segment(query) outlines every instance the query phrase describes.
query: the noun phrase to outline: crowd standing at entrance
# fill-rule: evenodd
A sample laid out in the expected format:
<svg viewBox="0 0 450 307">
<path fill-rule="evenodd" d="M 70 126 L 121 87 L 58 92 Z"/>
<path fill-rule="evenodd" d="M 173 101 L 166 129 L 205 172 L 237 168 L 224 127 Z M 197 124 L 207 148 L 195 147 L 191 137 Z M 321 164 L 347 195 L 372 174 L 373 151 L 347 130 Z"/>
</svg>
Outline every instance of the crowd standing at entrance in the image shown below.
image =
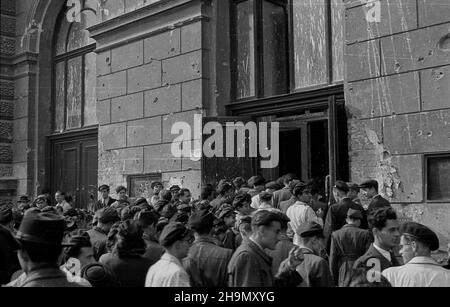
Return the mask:
<svg viewBox="0 0 450 307">
<path fill-rule="evenodd" d="M 293 174 L 288 174 L 270 183 L 260 176 L 253 176 L 249 180 L 239 177 L 231 181 L 221 180 L 217 186 L 207 185 L 202 188 L 200 199 L 192 199 L 191 190 L 174 185 L 165 189 L 161 182 L 152 182 L 152 197 L 129 201 L 126 187 L 120 186 L 115 189 L 117 199 L 111 198 L 109 185 L 101 185 L 98 190 L 102 199 L 90 204 L 88 209 L 78 209 L 72 198 L 63 191 L 56 191 L 53 198 L 47 189 L 32 202 L 26 195 L 20 197 L 15 205 L 0 206 L 0 284 L 7 287 L 228 287 L 266 287 L 279 286 L 302 287 L 424 287 L 432 286 L 450 287 L 450 245 L 448 262 L 440 265 L 432 256 L 432 252 L 439 249 L 439 240 L 435 232 L 422 224 L 411 222 L 400 223 L 397 214 L 388 201 L 378 194 L 378 181 L 370 180 L 359 184 L 337 181 L 333 188 L 333 205 L 325 202 L 317 181 L 303 182 Z M 362 207 L 359 197 L 362 193 L 371 200 L 368 208 Z"/>
</svg>

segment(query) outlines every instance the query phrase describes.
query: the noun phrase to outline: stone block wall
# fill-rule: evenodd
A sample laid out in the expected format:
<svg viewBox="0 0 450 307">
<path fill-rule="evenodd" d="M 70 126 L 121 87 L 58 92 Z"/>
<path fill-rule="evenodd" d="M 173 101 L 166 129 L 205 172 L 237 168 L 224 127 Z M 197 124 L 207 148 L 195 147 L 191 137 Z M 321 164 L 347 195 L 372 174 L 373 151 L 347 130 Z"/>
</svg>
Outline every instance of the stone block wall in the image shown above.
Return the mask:
<svg viewBox="0 0 450 307">
<path fill-rule="evenodd" d="M 97 42 L 97 94 L 98 102 L 97 115 L 100 123 L 99 130 L 99 184 L 109 184 L 113 189 L 119 185 L 126 185 L 128 176 L 143 174 L 160 174 L 167 186 L 169 182 L 182 181 L 184 186 L 192 190 L 194 198 L 199 195 L 201 182 L 201 168 L 200 161 L 194 162 L 187 159 L 172 157 L 171 145 L 176 136 L 171 134 L 172 125 L 177 122 L 184 121 L 190 124 L 193 130 L 194 114 L 203 113 L 203 81 L 208 79 L 207 59 L 208 51 L 202 43 L 202 28 L 205 21 L 201 18 L 201 1 L 165 1 L 161 4 L 140 7 L 140 1 L 125 1 L 126 3 L 139 2 L 134 9 L 125 10 L 121 13 L 120 4 L 117 15 L 121 18 L 122 26 L 109 28 L 107 23 L 97 25 L 90 32 Z M 164 11 L 170 18 L 161 18 L 158 11 Z M 179 6 L 180 2 L 186 5 Z"/>
<path fill-rule="evenodd" d="M 352 181 L 358 182 L 370 178 L 376 178 L 381 185 L 381 193 L 390 199 L 403 218 L 430 225 L 440 236 L 442 247 L 450 241 L 450 229 L 447 224 L 450 219 L 450 203 L 426 203 L 425 192 L 424 155 L 432 153 L 450 153 L 450 2 L 446 0 L 429 1 L 421 0 L 378 0 L 379 11 L 370 10 L 372 6 L 365 1 L 346 0 L 345 55 L 346 83 L 346 101 L 349 117 L 349 150 L 351 174 Z"/>
</svg>

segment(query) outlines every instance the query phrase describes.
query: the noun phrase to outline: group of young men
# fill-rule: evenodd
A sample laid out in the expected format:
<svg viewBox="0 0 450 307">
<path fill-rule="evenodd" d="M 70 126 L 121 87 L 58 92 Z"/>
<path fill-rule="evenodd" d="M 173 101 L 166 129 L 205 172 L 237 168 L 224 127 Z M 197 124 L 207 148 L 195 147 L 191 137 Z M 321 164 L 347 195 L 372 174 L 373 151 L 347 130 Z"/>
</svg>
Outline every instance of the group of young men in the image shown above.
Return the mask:
<svg viewBox="0 0 450 307">
<path fill-rule="evenodd" d="M 35 204 L 25 210 L 20 225 L 14 231 L 12 213 L 16 208 L 3 208 L 0 212 L 0 254 L 7 264 L 0 267 L 1 283 L 10 286 L 85 286 L 104 287 L 127 286 L 166 287 L 260 287 L 283 286 L 327 287 L 390 286 L 450 286 L 449 264 L 442 266 L 433 259 L 431 253 L 439 248 L 439 238 L 429 227 L 413 222 L 399 223 L 396 212 L 387 200 L 378 195 L 378 181 L 370 180 L 359 185 L 337 181 L 333 188 L 334 205 L 324 203 L 320 187 L 313 182 L 303 183 L 293 174 L 287 174 L 279 180 L 267 183 L 262 176 L 254 176 L 247 181 L 239 177 L 230 182 L 223 180 L 215 187 L 208 185 L 202 188 L 200 199 L 193 200 L 189 190 L 175 185 L 166 190 L 160 182 L 151 183 L 152 197 L 129 201 L 126 187 L 118 187 L 116 191 L 117 199 L 111 198 L 109 185 L 102 185 L 99 189 L 102 198 L 87 209 L 94 214 L 92 222 L 79 227 L 68 227 L 64 208 L 60 211 Z M 370 202 L 365 208 L 358 197 L 363 194 Z"/>
</svg>

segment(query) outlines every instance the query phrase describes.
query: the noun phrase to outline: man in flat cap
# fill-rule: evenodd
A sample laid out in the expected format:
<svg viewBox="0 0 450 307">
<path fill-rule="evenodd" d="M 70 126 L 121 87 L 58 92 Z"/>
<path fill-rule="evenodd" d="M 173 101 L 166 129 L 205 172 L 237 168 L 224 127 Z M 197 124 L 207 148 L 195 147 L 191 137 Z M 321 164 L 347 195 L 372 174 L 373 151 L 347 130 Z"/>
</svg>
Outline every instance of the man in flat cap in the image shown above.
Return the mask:
<svg viewBox="0 0 450 307">
<path fill-rule="evenodd" d="M 252 220 L 252 227 L 253 233 L 247 242 L 243 242 L 233 255 L 228 266 L 229 286 L 234 287 L 261 287 L 284 286 L 296 286 L 301 283 L 302 279 L 296 270 L 297 266 L 303 261 L 303 255 L 295 248 L 290 251 L 289 257 L 281 265 L 278 273 L 275 277 L 272 272 L 272 259 L 265 253 L 265 249 L 274 250 L 280 238 L 282 217 L 277 212 L 264 211 L 256 212 Z"/>
<path fill-rule="evenodd" d="M 347 215 L 346 224 L 343 228 L 332 233 L 331 239 L 330 258 L 330 268 L 334 279 L 335 285 L 342 287 L 347 286 L 350 279 L 352 270 L 354 263 L 357 259 L 365 254 L 371 243 L 372 238 L 369 232 L 360 228 L 363 217 L 362 211 L 349 208 Z"/>
<path fill-rule="evenodd" d="M 183 265 L 190 277 L 191 287 L 227 287 L 227 267 L 232 255 L 233 251 L 230 249 L 220 247 L 218 241 L 212 236 L 213 224 L 215 218 L 213 214 L 206 210 L 195 212 L 189 219 L 189 226 L 195 233 L 195 240 L 189 251 L 188 255 L 183 261 Z"/>
<path fill-rule="evenodd" d="M 292 173 L 290 173 L 283 176 L 283 181 L 284 187 L 281 189 L 273 193 L 273 206 L 278 209 L 280 208 L 280 204 L 281 202 L 289 200 L 292 196 L 291 190 L 299 181 L 296 175 Z"/>
<path fill-rule="evenodd" d="M 369 205 L 367 210 L 367 214 L 369 214 L 373 211 L 379 208 L 387 207 L 391 207 L 389 201 L 384 198 L 380 195 L 377 193 L 379 193 L 379 189 L 378 182 L 375 180 L 367 180 L 360 185 L 359 188 L 362 189 L 365 194 L 367 198 L 371 199 L 371 201 Z"/>
<path fill-rule="evenodd" d="M 16 242 L 13 236 L 11 224 L 13 220 L 13 213 L 12 206 L 8 205 L 2 205 L 0 208 L 0 285 L 5 284 L 9 282 L 14 272 L 20 269 L 19 261 L 15 252 L 16 248 Z"/>
<path fill-rule="evenodd" d="M 222 209 L 218 212 L 217 217 L 218 219 L 223 220 L 227 229 L 224 235 L 224 237 L 222 241 L 222 247 L 230 249 L 234 251 L 235 249 L 235 238 L 238 232 L 234 232 L 233 228 L 235 227 L 236 223 L 236 213 L 234 207 L 230 205 L 226 205 L 222 207 Z"/>
<path fill-rule="evenodd" d="M 301 225 L 297 232 L 299 236 L 299 246 L 304 256 L 304 260 L 297 268 L 297 270 L 303 279 L 302 286 L 309 287 L 333 287 L 334 285 L 328 262 L 322 257 L 324 249 L 323 234 L 323 229 L 321 225 L 313 221 L 307 222 Z"/>
<path fill-rule="evenodd" d="M 160 260 L 150 267 L 147 274 L 145 284 L 146 287 L 191 287 L 190 283 L 189 276 L 184 268 L 183 269 L 182 261 L 188 254 L 190 247 L 194 240 L 194 238 L 190 230 L 180 223 L 173 222 L 164 227 L 159 239 L 160 243 L 166 250 L 165 254 L 161 258 Z"/>
<path fill-rule="evenodd" d="M 388 280 L 393 287 L 450 287 L 450 271 L 443 268 L 431 257 L 431 252 L 439 249 L 439 240 L 436 234 L 429 228 L 421 224 L 413 222 L 407 222 L 401 226 L 400 230 L 401 234 L 400 244 L 401 248 L 400 253 L 405 264 L 403 266 L 387 268 L 382 273 Z"/>
<path fill-rule="evenodd" d="M 171 194 L 171 201 L 172 203 L 177 205 L 179 201 L 179 197 L 180 197 L 179 193 L 181 189 L 180 186 L 176 185 L 172 185 L 169 190 Z"/>
<path fill-rule="evenodd" d="M 58 262 L 63 247 L 69 247 L 74 244 L 62 244 L 65 225 L 64 219 L 55 214 L 47 213 L 42 213 L 34 208 L 26 212 L 19 230 L 16 236 L 18 240 L 17 246 L 19 259 L 21 266 L 25 273 L 24 280 L 20 282 L 20 287 L 86 287 L 90 286 L 89 282 L 81 278 L 71 279 L 62 271 L 58 268 Z"/>
<path fill-rule="evenodd" d="M 116 203 L 116 199 L 110 197 L 110 188 L 108 185 L 104 184 L 98 188 L 98 192 L 102 193 L 101 194 L 101 199 L 96 202 L 90 210 L 90 211 L 94 213 L 103 208 L 111 206 L 115 201 Z"/>
<path fill-rule="evenodd" d="M 358 210 L 362 213 L 363 217 L 361 221 L 361 229 L 368 229 L 367 218 L 364 209 L 361 205 L 354 203 L 347 195 L 349 191 L 349 187 L 345 182 L 341 181 L 336 181 L 335 185 L 333 188 L 333 195 L 337 203 L 331 206 L 328 212 L 325 220 L 324 231 L 326 242 L 326 246 L 328 251 L 330 250 L 331 240 L 331 234 L 335 231 L 341 229 L 346 223 L 347 214 L 349 209 L 353 209 Z"/>
<path fill-rule="evenodd" d="M 354 265 L 355 268 L 362 267 L 368 270 L 372 270 L 374 276 L 381 274 L 382 271 L 390 267 L 401 265 L 393 253 L 393 249 L 399 245 L 400 237 L 399 224 L 395 210 L 389 207 L 375 209 L 368 218 L 370 227 L 374 240 L 374 241 L 364 255 L 357 259 Z"/>
<path fill-rule="evenodd" d="M 95 226 L 87 232 L 89 235 L 94 252 L 94 258 L 98 261 L 103 254 L 107 253 L 106 245 L 107 239 L 108 234 L 111 228 L 116 222 L 120 221 L 120 218 L 116 210 L 110 207 L 109 207 L 98 210 L 95 214 L 95 218 L 97 219 L 97 225 Z"/>
</svg>

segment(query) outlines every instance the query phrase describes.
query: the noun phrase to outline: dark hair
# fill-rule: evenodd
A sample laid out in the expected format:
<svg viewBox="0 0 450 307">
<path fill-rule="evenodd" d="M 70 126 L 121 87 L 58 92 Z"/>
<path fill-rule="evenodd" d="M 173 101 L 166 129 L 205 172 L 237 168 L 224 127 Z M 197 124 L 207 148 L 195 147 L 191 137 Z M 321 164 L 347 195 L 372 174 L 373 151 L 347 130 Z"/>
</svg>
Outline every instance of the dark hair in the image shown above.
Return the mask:
<svg viewBox="0 0 450 307">
<path fill-rule="evenodd" d="M 298 196 L 302 194 L 304 190 L 309 189 L 310 189 L 309 185 L 306 184 L 302 182 L 301 182 L 297 184 L 292 189 L 292 193 L 294 196 Z"/>
<path fill-rule="evenodd" d="M 138 224 L 143 230 L 152 225 L 156 225 L 158 223 L 160 216 L 155 210 L 142 210 L 136 215 L 135 220 L 136 220 Z"/>
<path fill-rule="evenodd" d="M 138 255 L 144 255 L 146 248 L 146 244 L 143 238 L 143 231 L 136 221 L 127 220 L 119 224 L 118 228 L 117 237 L 117 242 L 115 250 L 120 258 L 132 257 Z"/>
<path fill-rule="evenodd" d="M 87 280 L 93 287 L 98 288 L 104 288 L 117 287 L 117 282 L 115 279 L 114 275 L 108 267 L 100 263 L 91 263 L 82 268 L 81 273 L 81 277 Z"/>
<path fill-rule="evenodd" d="M 234 198 L 233 205 L 235 209 L 238 209 L 244 206 L 244 203 L 251 203 L 251 195 L 247 193 L 240 193 Z"/>
<path fill-rule="evenodd" d="M 170 203 L 168 203 L 168 204 L 161 208 L 161 210 L 159 211 L 161 215 L 162 216 L 170 220 L 177 212 L 177 208 L 173 205 Z"/>
<path fill-rule="evenodd" d="M 121 220 L 123 221 L 133 219 L 137 213 L 141 210 L 141 208 L 137 206 L 128 206 L 124 208 L 123 208 L 121 212 Z"/>
<path fill-rule="evenodd" d="M 227 226 L 223 220 L 217 220 L 215 221 L 214 230 L 214 235 L 217 236 L 224 233 L 228 231 L 229 227 Z"/>
<path fill-rule="evenodd" d="M 269 226 L 274 222 L 278 222 L 281 224 L 285 222 L 286 222 L 286 217 L 278 212 L 265 210 L 260 210 L 262 211 L 257 211 L 252 218 L 252 226 Z"/>
<path fill-rule="evenodd" d="M 73 201 L 73 197 L 70 195 L 65 195 L 64 199 L 67 203 L 71 203 Z"/>
<path fill-rule="evenodd" d="M 42 189 L 40 194 L 51 194 L 51 189 L 46 187 Z"/>
<path fill-rule="evenodd" d="M 65 262 L 70 258 L 76 258 L 80 257 L 81 249 L 87 247 L 92 247 L 92 245 L 90 239 L 89 234 L 85 232 L 86 233 L 81 233 L 73 236 L 70 240 L 69 242 L 76 245 L 68 247 L 64 249 L 64 262 Z"/>
<path fill-rule="evenodd" d="M 190 194 L 191 193 L 189 189 L 185 188 L 184 188 L 180 190 L 179 193 L 180 196 L 183 196 L 188 193 Z"/>
<path fill-rule="evenodd" d="M 67 194 L 63 191 L 59 190 L 54 193 L 57 194 L 59 193 L 61 196 L 65 196 Z"/>
<path fill-rule="evenodd" d="M 273 194 L 268 192 L 261 192 L 259 195 L 260 200 L 263 201 L 268 202 L 272 200 L 273 196 Z"/>
<path fill-rule="evenodd" d="M 162 221 L 158 221 L 157 225 L 156 226 L 156 230 L 157 232 L 161 232 L 165 227 L 166 226 L 169 224 L 169 221 L 166 219 Z"/>
<path fill-rule="evenodd" d="M 35 263 L 39 263 L 58 264 L 59 257 L 62 251 L 62 246 L 58 245 L 51 245 L 41 244 L 25 241 L 21 241 L 22 249 L 26 251 L 31 261 Z"/>
<path fill-rule="evenodd" d="M 153 189 L 157 186 L 162 186 L 164 185 L 160 182 L 152 182 L 151 185 L 151 189 Z"/>
<path fill-rule="evenodd" d="M 118 186 L 116 189 L 116 193 L 120 193 L 123 189 L 126 193 L 127 192 L 127 188 L 123 186 Z"/>
<path fill-rule="evenodd" d="M 106 242 L 106 247 L 109 252 L 112 252 L 117 242 L 117 237 L 118 229 L 120 225 L 120 222 L 118 222 L 114 224 L 109 231 Z"/>
<path fill-rule="evenodd" d="M 206 200 L 212 195 L 214 191 L 211 187 L 207 186 L 206 186 L 202 188 L 201 193 L 201 198 L 202 200 Z"/>
<path fill-rule="evenodd" d="M 389 220 L 397 220 L 397 215 L 394 209 L 390 207 L 383 207 L 385 208 L 380 208 L 373 211 L 369 215 L 368 220 L 369 226 L 372 230 L 372 228 L 376 228 L 380 230 L 383 229 L 386 225 L 386 221 Z"/>
<path fill-rule="evenodd" d="M 259 176 L 254 176 L 253 179 L 253 187 L 261 185 L 263 185 L 267 182 L 266 181 L 263 177 L 258 175 Z"/>
<path fill-rule="evenodd" d="M 170 202 L 172 199 L 172 195 L 170 191 L 168 190 L 164 190 L 161 194 L 161 200 L 166 200 L 164 201 Z"/>
<path fill-rule="evenodd" d="M 286 184 L 293 180 L 294 180 L 298 179 L 297 175 L 293 173 L 289 173 L 287 174 L 282 177 L 283 179 L 283 183 Z"/>
<path fill-rule="evenodd" d="M 224 183 L 220 183 L 217 188 L 217 193 L 221 195 L 222 196 L 226 194 L 229 191 L 234 189 L 232 185 L 231 184 L 227 182 L 222 182 Z"/>
</svg>

